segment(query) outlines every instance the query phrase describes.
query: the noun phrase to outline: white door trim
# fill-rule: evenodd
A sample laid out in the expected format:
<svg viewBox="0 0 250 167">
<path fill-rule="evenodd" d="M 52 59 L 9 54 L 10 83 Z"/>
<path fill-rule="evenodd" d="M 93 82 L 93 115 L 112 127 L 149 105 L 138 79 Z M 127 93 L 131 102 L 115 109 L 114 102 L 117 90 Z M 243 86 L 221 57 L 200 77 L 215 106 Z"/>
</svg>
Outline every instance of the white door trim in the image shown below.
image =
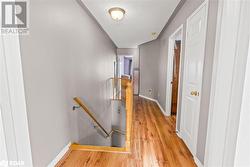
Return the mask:
<svg viewBox="0 0 250 167">
<path fill-rule="evenodd" d="M 235 153 L 234 166 L 250 166 L 250 161 L 249 157 L 250 153 L 250 133 L 249 129 L 250 117 L 250 113 L 249 111 L 250 105 L 249 101 L 250 97 L 250 39 L 249 41 L 249 45 L 247 62 L 246 69 L 244 85 L 244 88 L 242 100 L 242 105 L 240 115 L 239 130 L 238 128 L 237 142 L 236 149 Z"/>
<path fill-rule="evenodd" d="M 171 111 L 172 93 L 172 86 L 171 84 L 173 72 L 173 62 L 174 46 L 175 38 L 174 40 L 175 35 L 181 31 L 181 43 L 180 60 L 179 78 L 179 81 L 182 75 L 182 69 L 181 67 L 182 61 L 183 37 L 183 24 L 181 24 L 172 34 L 169 38 L 168 52 L 167 69 L 166 89 L 166 104 L 165 111 L 167 116 L 169 116 L 171 115 Z M 180 81 L 178 84 L 178 92 L 177 109 L 177 119 L 176 123 L 178 123 L 178 117 L 179 109 L 178 105 L 180 101 L 179 96 L 180 98 L 180 86 L 181 88 Z"/>
<path fill-rule="evenodd" d="M 206 8 L 206 16 L 205 20 L 206 20 L 205 24 L 205 28 L 206 28 L 205 32 L 207 32 L 207 24 L 208 18 L 207 20 L 208 14 L 208 0 L 206 0 L 188 17 L 187 20 L 186 25 L 188 25 L 190 19 L 195 15 L 204 7 Z M 190 150 L 193 156 L 197 155 L 196 154 L 197 142 L 198 132 L 199 122 L 200 108 L 197 116 L 197 120 L 194 121 L 195 126 L 194 124 L 195 129 L 194 131 L 195 139 L 194 144 L 195 142 L 195 146 L 194 150 Z M 183 98 L 185 94 L 184 92 L 185 86 L 184 87 L 185 80 L 185 76 L 186 60 L 186 55 L 185 55 L 184 64 L 183 75 L 183 81 L 182 98 Z M 182 128 L 184 125 L 183 112 L 182 112 L 180 120 L 181 121 L 180 130 L 180 134 L 184 135 L 183 134 L 183 132 Z M 188 53 L 186 52 L 187 46 L 187 37 L 188 33 L 187 28 L 189 27 L 186 27 L 186 31 L 185 48 L 185 54 Z M 184 103 L 182 99 L 181 104 L 181 108 L 183 109 L 184 107 Z M 204 41 L 204 46 L 206 43 L 206 41 Z M 203 92 L 200 92 L 200 97 L 202 93 Z M 199 106 L 200 107 L 200 103 Z M 204 51 L 205 53 L 205 50 Z"/>
<path fill-rule="evenodd" d="M 2 113 L 2 109 L 1 109 L 2 107 L 0 106 L 0 161 L 3 160 L 8 161 L 7 150 L 5 138 L 5 133 L 3 123 Z M 1 163 L 0 165 L 1 167 Z"/>
<path fill-rule="evenodd" d="M 2 57 L 1 59 L 5 61 L 3 64 L 5 67 L 0 69 L 2 74 L 3 74 L 7 77 L 3 79 L 7 85 L 4 85 L 6 91 L 5 95 L 1 94 L 1 103 L 7 104 L 11 107 L 6 107 L 2 108 L 2 115 L 5 119 L 4 123 L 9 123 L 13 125 L 13 136 L 11 137 L 14 142 L 15 149 L 8 150 L 9 148 L 7 147 L 7 152 L 12 152 L 14 151 L 18 158 L 13 160 L 19 163 L 24 163 L 24 166 L 33 166 L 32 159 L 30 141 L 29 135 L 27 115 L 26 108 L 26 102 L 25 98 L 23 78 L 22 69 L 20 48 L 19 37 L 18 35 L 0 35 L 1 44 L 3 48 L 3 50 L 0 56 Z M 6 136 L 5 136 L 6 143 L 10 139 Z M 2 71 L 1 69 L 7 69 Z M 10 117 L 9 113 L 11 113 L 11 117 Z M 8 116 L 5 116 L 6 113 Z"/>
<path fill-rule="evenodd" d="M 248 53 L 248 45 L 250 33 L 250 22 L 249 17 L 250 13 L 250 3 L 247 1 L 239 1 L 224 0 L 219 2 L 216 37 L 213 69 L 211 90 L 209 112 L 208 128 L 207 137 L 205 159 L 205 167 L 214 166 L 234 166 L 234 158 L 237 139 L 237 134 L 238 130 L 240 113 L 245 71 L 246 69 L 246 61 Z"/>
</svg>

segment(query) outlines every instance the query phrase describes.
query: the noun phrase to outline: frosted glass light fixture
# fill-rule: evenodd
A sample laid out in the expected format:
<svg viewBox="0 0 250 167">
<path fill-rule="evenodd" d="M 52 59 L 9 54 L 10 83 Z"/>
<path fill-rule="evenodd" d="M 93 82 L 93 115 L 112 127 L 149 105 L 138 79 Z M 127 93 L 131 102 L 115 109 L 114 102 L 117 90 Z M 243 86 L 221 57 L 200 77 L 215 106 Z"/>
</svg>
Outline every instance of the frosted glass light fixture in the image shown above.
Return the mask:
<svg viewBox="0 0 250 167">
<path fill-rule="evenodd" d="M 117 21 L 118 21 L 122 20 L 125 14 L 125 10 L 121 8 L 117 7 L 116 7 L 109 9 L 109 13 L 111 16 L 111 18 Z"/>
</svg>

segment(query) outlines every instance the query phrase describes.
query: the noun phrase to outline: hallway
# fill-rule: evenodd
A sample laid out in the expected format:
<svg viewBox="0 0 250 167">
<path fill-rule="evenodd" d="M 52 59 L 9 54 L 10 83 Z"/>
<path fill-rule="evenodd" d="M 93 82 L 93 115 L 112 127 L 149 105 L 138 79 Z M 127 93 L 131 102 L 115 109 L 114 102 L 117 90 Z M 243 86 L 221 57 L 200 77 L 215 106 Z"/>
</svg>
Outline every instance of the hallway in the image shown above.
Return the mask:
<svg viewBox="0 0 250 167">
<path fill-rule="evenodd" d="M 71 151 L 65 159 L 56 166 L 61 167 L 99 167 L 116 167 L 120 166 L 127 167 L 155 167 L 176 166 L 180 167 L 184 166 L 187 167 L 195 166 L 192 156 L 183 142 L 175 133 L 175 118 L 173 117 L 170 118 L 164 117 L 156 103 L 150 101 L 142 98 L 135 97 L 134 100 L 133 130 L 132 139 L 132 149 L 131 154 L 111 153 L 90 152 L 86 151 Z"/>
</svg>

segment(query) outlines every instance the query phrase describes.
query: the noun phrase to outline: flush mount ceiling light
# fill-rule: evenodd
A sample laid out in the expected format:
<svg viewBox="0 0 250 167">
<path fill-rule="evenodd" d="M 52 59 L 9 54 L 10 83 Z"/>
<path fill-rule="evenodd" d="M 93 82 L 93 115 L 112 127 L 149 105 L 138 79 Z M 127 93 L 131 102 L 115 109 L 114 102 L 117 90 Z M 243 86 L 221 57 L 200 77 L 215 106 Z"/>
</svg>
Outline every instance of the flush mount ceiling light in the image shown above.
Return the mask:
<svg viewBox="0 0 250 167">
<path fill-rule="evenodd" d="M 109 14 L 111 15 L 112 19 L 116 20 L 117 21 L 122 20 L 125 14 L 125 10 L 121 8 L 117 7 L 116 7 L 109 9 Z"/>
</svg>

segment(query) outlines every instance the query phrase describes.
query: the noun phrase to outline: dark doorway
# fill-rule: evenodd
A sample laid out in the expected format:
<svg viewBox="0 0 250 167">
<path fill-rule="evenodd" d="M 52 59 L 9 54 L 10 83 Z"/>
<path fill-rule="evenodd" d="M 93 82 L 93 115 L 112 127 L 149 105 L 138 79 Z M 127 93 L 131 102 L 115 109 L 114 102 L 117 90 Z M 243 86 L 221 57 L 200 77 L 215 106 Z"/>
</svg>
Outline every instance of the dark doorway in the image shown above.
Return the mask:
<svg viewBox="0 0 250 167">
<path fill-rule="evenodd" d="M 173 66 L 173 70 L 172 87 L 172 96 L 171 111 L 171 115 L 176 115 L 177 111 L 178 92 L 179 77 L 180 61 L 181 42 L 180 40 L 176 40 L 175 43 L 174 51 Z"/>
</svg>

